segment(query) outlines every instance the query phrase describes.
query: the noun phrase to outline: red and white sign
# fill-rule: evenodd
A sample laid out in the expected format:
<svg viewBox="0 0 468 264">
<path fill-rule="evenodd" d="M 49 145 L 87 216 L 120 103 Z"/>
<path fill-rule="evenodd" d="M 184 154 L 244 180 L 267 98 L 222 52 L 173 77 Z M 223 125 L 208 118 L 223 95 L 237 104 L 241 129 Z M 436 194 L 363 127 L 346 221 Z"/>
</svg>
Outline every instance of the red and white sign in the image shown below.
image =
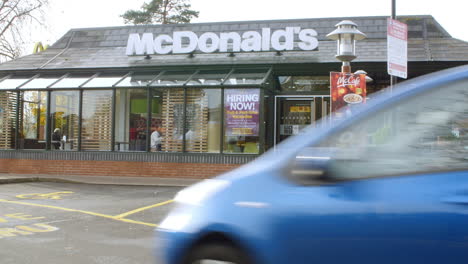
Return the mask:
<svg viewBox="0 0 468 264">
<path fill-rule="evenodd" d="M 394 19 L 388 18 L 387 22 L 387 36 L 388 68 L 388 74 L 402 78 L 407 78 L 407 36 L 408 28 L 406 24 Z"/>
</svg>

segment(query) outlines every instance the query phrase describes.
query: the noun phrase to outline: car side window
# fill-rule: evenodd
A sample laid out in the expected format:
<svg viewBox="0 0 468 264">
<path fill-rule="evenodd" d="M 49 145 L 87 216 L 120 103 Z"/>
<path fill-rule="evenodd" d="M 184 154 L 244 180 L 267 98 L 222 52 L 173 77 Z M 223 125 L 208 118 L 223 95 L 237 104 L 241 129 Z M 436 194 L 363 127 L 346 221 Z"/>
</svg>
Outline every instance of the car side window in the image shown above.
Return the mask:
<svg viewBox="0 0 468 264">
<path fill-rule="evenodd" d="M 439 87 L 428 92 L 408 98 L 397 105 L 374 114 L 369 118 L 352 125 L 347 129 L 331 135 L 324 141 L 316 147 L 334 149 L 335 153 L 331 165 L 331 169 L 334 175 L 339 178 L 362 178 L 436 171 L 457 170 L 468 170 L 468 80 Z"/>
</svg>

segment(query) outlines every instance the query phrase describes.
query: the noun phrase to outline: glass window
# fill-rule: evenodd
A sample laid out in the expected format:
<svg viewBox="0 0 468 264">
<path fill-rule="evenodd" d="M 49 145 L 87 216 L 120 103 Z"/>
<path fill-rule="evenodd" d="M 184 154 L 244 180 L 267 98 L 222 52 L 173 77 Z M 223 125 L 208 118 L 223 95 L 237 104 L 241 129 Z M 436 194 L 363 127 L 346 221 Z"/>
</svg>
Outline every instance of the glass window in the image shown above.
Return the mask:
<svg viewBox="0 0 468 264">
<path fill-rule="evenodd" d="M 147 86 L 155 77 L 156 79 L 157 75 L 161 72 L 152 72 L 148 73 L 134 73 L 127 77 L 115 86 L 120 87 L 131 87 L 138 86 L 136 87 Z"/>
<path fill-rule="evenodd" d="M 328 76 L 280 76 L 278 77 L 281 87 L 281 89 L 285 91 L 295 91 L 302 92 L 306 91 L 308 92 L 317 91 L 330 92 L 330 77 Z"/>
<path fill-rule="evenodd" d="M 123 78 L 124 74 L 120 75 L 102 75 L 102 74 L 97 77 L 94 78 L 84 85 L 83 87 L 111 87 Z"/>
<path fill-rule="evenodd" d="M 260 111 L 260 89 L 225 89 L 224 94 L 224 153 L 238 153 L 259 154 L 259 133 Z"/>
<path fill-rule="evenodd" d="M 467 81 L 438 88 L 408 99 L 397 105 L 377 113 L 370 118 L 357 123 L 345 130 L 331 136 L 319 146 L 339 150 L 336 154 L 332 169 L 338 177 L 349 178 L 360 178 L 377 176 L 460 169 L 468 169 L 468 104 Z"/>
<path fill-rule="evenodd" d="M 51 143 L 51 150 L 63 150 L 74 151 L 78 150 L 78 132 L 79 110 L 79 91 L 74 90 L 72 91 L 52 91 L 50 99 L 51 101 L 51 111 L 50 115 L 51 119 L 50 131 Z"/>
<path fill-rule="evenodd" d="M 71 75 L 65 78 L 64 78 L 52 86 L 51 88 L 77 88 L 88 80 L 93 76 L 89 74 L 87 75 Z"/>
<path fill-rule="evenodd" d="M 147 135 L 147 122 L 148 118 L 147 101 L 147 89 L 118 89 L 116 94 L 115 131 L 115 151 L 146 151 L 147 149 L 146 139 Z M 158 106 L 153 106 L 153 109 L 158 108 Z"/>
<path fill-rule="evenodd" d="M 0 91 L 0 149 L 15 149 L 16 129 L 16 125 L 17 94 L 16 92 Z"/>
<path fill-rule="evenodd" d="M 6 79 L 1 82 L 0 83 L 0 89 L 14 89 L 16 88 L 27 81 L 32 77 L 32 75 L 30 76 L 22 76 L 14 77 Z"/>
<path fill-rule="evenodd" d="M 161 124 L 161 128 L 159 130 L 161 134 L 161 151 L 168 152 L 182 152 L 183 150 L 184 113 L 184 90 L 180 88 L 156 88 L 152 90 L 154 100 L 153 103 L 157 102 L 158 108 L 161 107 L 160 114 L 153 114 L 152 127 Z M 152 128 L 153 132 L 156 128 Z"/>
<path fill-rule="evenodd" d="M 32 91 L 25 91 L 20 94 L 21 102 L 20 100 L 22 112 L 20 116 L 20 126 L 19 143 L 20 149 L 46 149 L 46 128 L 47 94 L 46 92 Z"/>
<path fill-rule="evenodd" d="M 185 150 L 188 152 L 206 152 L 215 153 L 220 152 L 221 128 L 221 89 L 188 89 L 187 93 L 185 143 Z"/>
<path fill-rule="evenodd" d="M 225 78 L 229 72 L 229 70 L 201 70 L 194 76 L 192 78 L 187 84 L 187 85 L 194 86 L 202 86 L 217 85 L 221 85 Z"/>
<path fill-rule="evenodd" d="M 19 88 L 23 89 L 41 89 L 46 88 L 50 85 L 56 81 L 61 77 L 59 76 L 42 76 L 35 78 L 29 82 Z"/>
<path fill-rule="evenodd" d="M 112 90 L 85 90 L 83 93 L 83 102 L 81 140 L 81 149 L 85 151 L 111 151 L 112 125 Z"/>
<path fill-rule="evenodd" d="M 181 86 L 185 84 L 190 77 L 192 75 L 193 75 L 194 71 L 168 71 L 163 74 L 151 83 L 151 86 Z"/>
<path fill-rule="evenodd" d="M 324 127 L 328 124 L 326 116 L 330 113 L 330 96 L 305 96 L 299 97 L 289 96 L 287 97 L 281 97 L 277 98 L 277 115 L 278 131 L 276 139 L 278 143 L 294 135 L 301 134 L 309 125 L 316 126 L 317 121 L 323 118 L 323 121 L 319 124 Z"/>
<path fill-rule="evenodd" d="M 236 69 L 228 78 L 224 83 L 224 84 L 229 85 L 246 85 L 261 84 L 265 77 L 268 70 L 269 69 Z"/>
</svg>

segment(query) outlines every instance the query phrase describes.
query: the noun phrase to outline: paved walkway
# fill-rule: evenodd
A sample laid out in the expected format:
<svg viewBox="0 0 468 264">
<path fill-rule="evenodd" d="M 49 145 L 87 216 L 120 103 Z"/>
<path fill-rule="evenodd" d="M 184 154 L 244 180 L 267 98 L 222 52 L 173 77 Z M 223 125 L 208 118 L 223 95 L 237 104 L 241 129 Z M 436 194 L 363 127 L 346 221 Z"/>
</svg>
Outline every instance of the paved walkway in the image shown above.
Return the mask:
<svg viewBox="0 0 468 264">
<path fill-rule="evenodd" d="M 183 179 L 167 178 L 145 177 L 132 177 L 110 176 L 87 176 L 53 175 L 6 174 L 5 174 L 0 173 L 0 184 L 30 182 L 69 182 L 93 184 L 127 185 L 163 186 L 188 186 L 201 180 L 198 179 Z"/>
</svg>

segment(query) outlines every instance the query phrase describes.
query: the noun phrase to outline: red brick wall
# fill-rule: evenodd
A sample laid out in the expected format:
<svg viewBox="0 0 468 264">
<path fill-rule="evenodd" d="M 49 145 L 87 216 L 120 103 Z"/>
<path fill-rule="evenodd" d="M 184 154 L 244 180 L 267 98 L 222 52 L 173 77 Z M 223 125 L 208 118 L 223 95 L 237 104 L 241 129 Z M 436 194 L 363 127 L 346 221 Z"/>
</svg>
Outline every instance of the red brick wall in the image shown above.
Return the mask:
<svg viewBox="0 0 468 264">
<path fill-rule="evenodd" d="M 200 179 L 212 177 L 236 168 L 242 164 L 218 164 L 196 163 L 172 163 L 150 162 L 109 161 L 100 161 L 58 160 L 39 160 L 17 159 L 0 159 L 0 173 L 32 174 L 55 175 L 69 175 L 124 176 L 141 176 L 171 178 L 191 178 Z"/>
</svg>

